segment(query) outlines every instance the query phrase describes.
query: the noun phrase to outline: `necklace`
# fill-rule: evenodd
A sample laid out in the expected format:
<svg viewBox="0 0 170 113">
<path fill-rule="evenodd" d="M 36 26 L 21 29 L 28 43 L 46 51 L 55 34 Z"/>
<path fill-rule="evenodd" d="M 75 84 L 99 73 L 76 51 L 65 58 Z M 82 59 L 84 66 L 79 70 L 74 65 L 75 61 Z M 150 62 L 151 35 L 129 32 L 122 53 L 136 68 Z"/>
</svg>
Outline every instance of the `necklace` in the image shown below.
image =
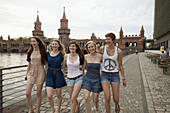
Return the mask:
<svg viewBox="0 0 170 113">
<path fill-rule="evenodd" d="M 73 58 L 76 58 L 77 57 L 77 53 L 75 54 L 71 54 L 69 55 Z"/>
</svg>

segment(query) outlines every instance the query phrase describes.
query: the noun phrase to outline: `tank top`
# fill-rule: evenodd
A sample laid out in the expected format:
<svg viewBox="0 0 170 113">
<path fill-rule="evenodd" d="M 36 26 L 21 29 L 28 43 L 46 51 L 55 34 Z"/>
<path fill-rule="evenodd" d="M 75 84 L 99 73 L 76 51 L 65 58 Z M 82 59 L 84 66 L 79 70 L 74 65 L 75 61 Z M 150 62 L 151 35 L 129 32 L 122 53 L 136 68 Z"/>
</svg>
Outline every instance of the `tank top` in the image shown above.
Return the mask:
<svg viewBox="0 0 170 113">
<path fill-rule="evenodd" d="M 77 59 L 73 64 L 69 59 L 69 55 L 71 54 L 68 54 L 67 59 L 67 63 L 68 73 L 67 77 L 70 78 L 74 78 L 82 74 L 82 70 L 81 72 L 80 67 L 79 55 L 77 55 Z"/>
<path fill-rule="evenodd" d="M 115 45 L 115 51 L 113 56 L 109 56 L 107 53 L 106 47 L 104 45 L 104 50 L 102 64 L 102 71 L 107 72 L 118 72 L 117 67 L 118 69 L 118 58 L 117 49 L 118 49 Z"/>
</svg>

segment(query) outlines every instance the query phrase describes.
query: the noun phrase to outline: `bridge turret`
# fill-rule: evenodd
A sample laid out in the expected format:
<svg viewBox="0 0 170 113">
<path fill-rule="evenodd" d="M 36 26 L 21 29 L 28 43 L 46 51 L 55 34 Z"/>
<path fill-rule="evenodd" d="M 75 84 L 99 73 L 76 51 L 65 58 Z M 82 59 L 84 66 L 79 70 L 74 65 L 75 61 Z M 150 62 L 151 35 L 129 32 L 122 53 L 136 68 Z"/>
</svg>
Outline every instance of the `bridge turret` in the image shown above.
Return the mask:
<svg viewBox="0 0 170 113">
<path fill-rule="evenodd" d="M 123 37 L 123 33 L 122 26 L 119 33 L 120 35 L 120 39 L 124 38 Z"/>
<path fill-rule="evenodd" d="M 1 34 L 0 41 L 3 41 L 3 38 Z"/>
</svg>

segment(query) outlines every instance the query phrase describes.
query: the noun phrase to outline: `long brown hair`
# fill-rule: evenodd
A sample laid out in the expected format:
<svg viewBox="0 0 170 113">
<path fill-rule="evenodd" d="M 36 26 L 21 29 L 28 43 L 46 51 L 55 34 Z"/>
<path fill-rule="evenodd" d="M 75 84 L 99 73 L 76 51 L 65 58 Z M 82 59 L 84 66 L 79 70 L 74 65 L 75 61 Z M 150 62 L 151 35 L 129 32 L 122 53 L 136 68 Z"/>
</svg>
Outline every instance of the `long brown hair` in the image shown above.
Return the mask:
<svg viewBox="0 0 170 113">
<path fill-rule="evenodd" d="M 38 42 L 38 44 L 41 56 L 41 63 L 44 64 L 47 62 L 47 52 L 45 44 L 41 39 L 36 37 L 31 37 L 37 40 L 36 41 Z M 30 58 L 33 51 L 33 47 L 32 44 L 27 52 L 27 61 L 30 62 L 31 60 L 31 58 Z"/>
<path fill-rule="evenodd" d="M 71 44 L 75 44 L 77 48 L 76 51 L 77 55 L 78 54 L 80 58 L 80 65 L 83 65 L 84 63 L 84 53 L 83 55 L 82 51 L 79 46 L 77 42 L 75 41 L 70 41 L 68 45 L 68 53 L 70 53 L 69 47 Z"/>
<path fill-rule="evenodd" d="M 58 49 L 63 55 L 64 57 L 65 53 L 64 45 L 60 43 L 60 41 L 56 39 L 53 39 L 50 44 L 49 47 L 50 48 L 50 52 L 53 51 L 51 43 L 53 42 L 57 42 L 59 45 Z"/>
</svg>

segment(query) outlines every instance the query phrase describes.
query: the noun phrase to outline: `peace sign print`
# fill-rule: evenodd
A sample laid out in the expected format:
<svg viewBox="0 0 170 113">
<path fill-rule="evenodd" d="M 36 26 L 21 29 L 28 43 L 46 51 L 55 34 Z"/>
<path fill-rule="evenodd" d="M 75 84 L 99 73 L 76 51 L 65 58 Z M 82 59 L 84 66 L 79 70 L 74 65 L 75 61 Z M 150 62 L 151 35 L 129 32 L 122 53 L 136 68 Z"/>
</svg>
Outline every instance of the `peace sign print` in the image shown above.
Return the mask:
<svg viewBox="0 0 170 113">
<path fill-rule="evenodd" d="M 104 62 L 104 68 L 109 71 L 115 70 L 114 69 L 118 66 L 117 65 L 116 61 L 108 58 L 109 59 L 105 59 Z"/>
</svg>

